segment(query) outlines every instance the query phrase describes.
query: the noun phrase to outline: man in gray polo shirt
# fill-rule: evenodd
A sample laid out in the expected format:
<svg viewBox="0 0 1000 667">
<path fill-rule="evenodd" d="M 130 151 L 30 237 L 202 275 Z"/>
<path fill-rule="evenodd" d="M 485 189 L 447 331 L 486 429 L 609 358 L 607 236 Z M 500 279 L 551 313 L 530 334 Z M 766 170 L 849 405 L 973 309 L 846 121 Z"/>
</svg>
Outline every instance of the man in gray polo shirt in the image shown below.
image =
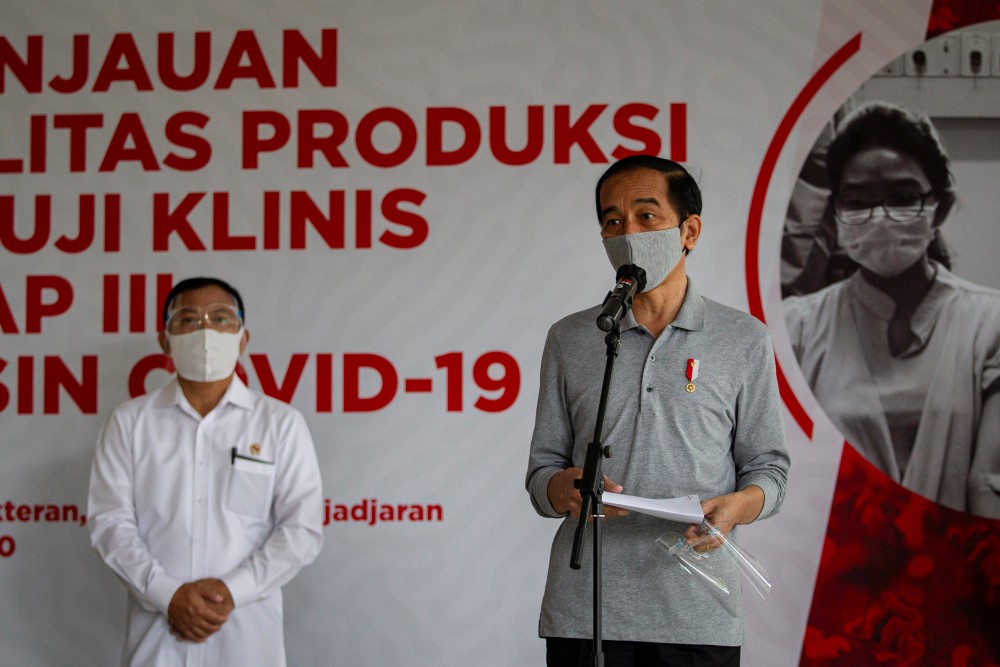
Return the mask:
<svg viewBox="0 0 1000 667">
<path fill-rule="evenodd" d="M 603 464 L 605 490 L 652 498 L 699 495 L 705 516 L 727 535 L 736 526 L 774 515 L 783 500 L 789 461 L 784 439 L 771 342 L 764 325 L 749 315 L 700 296 L 685 273 L 685 255 L 694 248 L 701 231 L 701 193 L 693 177 L 678 163 L 652 156 L 632 156 L 613 164 L 598 181 L 595 194 L 602 238 L 613 268 L 635 263 L 647 272 L 647 288 L 635 296 L 632 310 L 621 320 L 621 342 L 608 402 L 602 440 L 615 451 Z M 593 437 L 605 363 L 604 333 L 595 325 L 600 306 L 565 317 L 550 328 L 543 353 L 538 404 L 526 481 L 533 506 L 541 516 L 563 518 L 553 542 L 539 625 L 539 636 L 546 638 L 548 667 L 591 665 L 592 608 L 590 547 L 583 548 L 581 570 L 568 567 L 582 499 L 572 482 L 581 476 L 588 443 Z M 607 667 L 642 665 L 738 665 L 744 627 L 689 576 L 654 542 L 661 533 L 689 527 L 604 505 L 603 532 L 603 648 Z"/>
</svg>

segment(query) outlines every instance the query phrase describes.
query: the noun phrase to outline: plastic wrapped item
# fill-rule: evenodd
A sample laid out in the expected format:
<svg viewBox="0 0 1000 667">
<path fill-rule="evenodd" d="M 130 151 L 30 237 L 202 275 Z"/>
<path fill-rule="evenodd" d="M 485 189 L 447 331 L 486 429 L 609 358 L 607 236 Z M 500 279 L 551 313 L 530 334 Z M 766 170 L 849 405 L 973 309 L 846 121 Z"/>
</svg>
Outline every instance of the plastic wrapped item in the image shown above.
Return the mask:
<svg viewBox="0 0 1000 667">
<path fill-rule="evenodd" d="M 702 539 L 692 543 L 686 543 L 684 534 L 673 531 L 662 533 L 655 542 L 662 547 L 677 561 L 679 565 L 697 581 L 734 617 L 741 617 L 760 606 L 769 596 L 771 589 L 770 577 L 760 563 L 733 541 L 726 538 L 714 525 L 705 519 L 697 530 Z"/>
</svg>

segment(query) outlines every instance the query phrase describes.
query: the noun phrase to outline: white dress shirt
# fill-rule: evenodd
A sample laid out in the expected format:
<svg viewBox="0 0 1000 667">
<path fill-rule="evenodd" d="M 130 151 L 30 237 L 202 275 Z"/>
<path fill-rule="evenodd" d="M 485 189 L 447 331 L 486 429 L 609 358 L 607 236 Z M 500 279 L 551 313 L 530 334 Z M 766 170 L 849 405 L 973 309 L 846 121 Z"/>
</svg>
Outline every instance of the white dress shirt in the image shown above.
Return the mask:
<svg viewBox="0 0 1000 667">
<path fill-rule="evenodd" d="M 985 397 L 1000 383 L 1000 292 L 964 281 L 937 263 L 934 284 L 915 311 L 909 325 L 914 339 L 905 353 L 894 359 L 888 351 L 887 332 L 896 306 L 890 297 L 867 282 L 859 272 L 814 294 L 784 299 L 783 305 L 791 344 L 805 377 L 822 408 L 852 446 L 873 465 L 905 487 L 948 508 L 1000 518 L 1000 472 L 995 466 L 997 442 L 977 442 Z M 901 460 L 898 453 L 901 436 L 909 437 L 903 444 L 910 455 Z"/>
<path fill-rule="evenodd" d="M 285 666 L 281 588 L 318 555 L 323 542 L 321 480 L 312 440 L 302 415 L 288 404 L 251 392 L 236 375 L 219 404 L 203 418 L 189 404 L 175 378 L 162 389 L 124 403 L 113 411 L 99 436 L 90 482 L 88 517 L 92 546 L 129 588 L 128 623 L 123 660 L 124 665 L 211 667 L 226 665 Z M 225 625 L 202 644 L 178 640 L 169 634 L 166 610 L 179 585 L 204 578 L 220 578 L 228 587 L 236 606 Z"/>
</svg>

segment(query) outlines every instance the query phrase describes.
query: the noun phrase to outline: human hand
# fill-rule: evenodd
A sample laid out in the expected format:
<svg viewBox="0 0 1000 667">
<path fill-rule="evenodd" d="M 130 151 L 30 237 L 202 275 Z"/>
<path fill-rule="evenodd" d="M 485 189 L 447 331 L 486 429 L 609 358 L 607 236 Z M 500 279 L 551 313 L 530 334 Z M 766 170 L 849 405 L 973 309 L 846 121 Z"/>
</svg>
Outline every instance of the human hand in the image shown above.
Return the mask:
<svg viewBox="0 0 1000 667">
<path fill-rule="evenodd" d="M 701 504 L 704 517 L 720 531 L 723 537 L 727 537 L 735 525 L 751 523 L 759 514 L 763 506 L 764 499 L 763 490 L 755 485 L 751 485 L 737 492 L 703 500 Z M 706 538 L 699 525 L 691 524 L 685 533 L 686 542 L 690 544 L 701 541 L 695 549 L 699 551 L 710 550 L 721 546 L 722 542 L 719 538 Z"/>
<path fill-rule="evenodd" d="M 228 619 L 228 615 L 232 608 L 232 599 L 225 584 L 218 580 L 201 580 L 187 583 L 179 587 L 173 596 L 168 607 L 167 614 L 171 634 L 177 637 L 178 641 L 186 640 L 198 643 L 204 642 L 207 638 L 219 630 Z"/>
<path fill-rule="evenodd" d="M 218 612 L 228 616 L 235 606 L 230 592 L 226 584 L 221 579 L 207 579 L 196 580 L 195 584 L 202 593 L 207 604 Z"/>
<path fill-rule="evenodd" d="M 574 517 L 579 518 L 581 509 L 582 501 L 580 490 L 574 486 L 574 480 L 582 479 L 583 469 L 576 467 L 571 467 L 556 473 L 549 481 L 547 492 L 549 500 L 555 510 L 561 514 L 568 512 Z M 626 516 L 629 512 L 625 509 L 603 505 L 604 517 Z M 616 493 L 620 493 L 624 488 L 620 485 L 616 484 L 605 475 L 603 476 L 604 490 Z"/>
</svg>

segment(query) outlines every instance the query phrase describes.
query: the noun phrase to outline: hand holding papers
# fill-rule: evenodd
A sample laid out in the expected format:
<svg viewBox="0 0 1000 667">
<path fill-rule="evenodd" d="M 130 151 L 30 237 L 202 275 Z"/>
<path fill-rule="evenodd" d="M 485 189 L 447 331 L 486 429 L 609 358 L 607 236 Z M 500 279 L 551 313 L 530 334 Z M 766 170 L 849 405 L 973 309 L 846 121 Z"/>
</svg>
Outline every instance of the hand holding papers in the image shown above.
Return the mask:
<svg viewBox="0 0 1000 667">
<path fill-rule="evenodd" d="M 652 499 L 618 493 L 604 492 L 602 496 L 602 502 L 606 505 L 610 505 L 678 522 L 700 524 L 704 518 L 699 498 L 695 495 L 690 495 L 669 499 Z"/>
</svg>

